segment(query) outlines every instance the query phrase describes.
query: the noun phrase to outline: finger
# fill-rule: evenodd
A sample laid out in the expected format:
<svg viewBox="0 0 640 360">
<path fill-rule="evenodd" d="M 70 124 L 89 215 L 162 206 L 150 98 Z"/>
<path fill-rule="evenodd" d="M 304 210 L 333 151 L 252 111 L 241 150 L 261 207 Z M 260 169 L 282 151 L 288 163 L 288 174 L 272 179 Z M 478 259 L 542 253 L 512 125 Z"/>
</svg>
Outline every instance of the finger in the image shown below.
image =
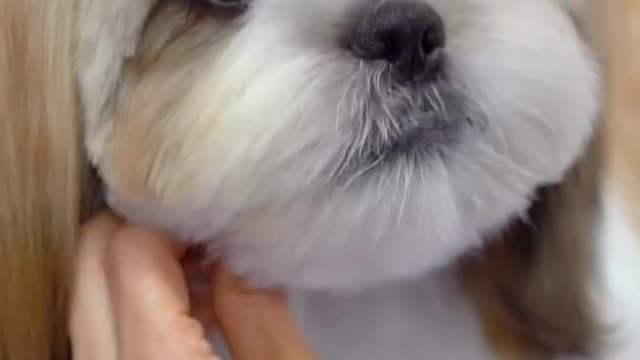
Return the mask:
<svg viewBox="0 0 640 360">
<path fill-rule="evenodd" d="M 185 251 L 185 247 L 164 233 L 154 231 L 135 226 L 126 226 L 116 234 L 109 245 L 107 259 L 105 263 L 113 294 L 119 298 L 126 298 L 140 305 L 151 305 L 161 308 L 178 310 L 182 313 L 187 313 L 189 306 L 189 299 L 180 263 L 182 257 Z"/>
<path fill-rule="evenodd" d="M 286 299 L 283 293 L 277 290 L 267 289 L 257 290 L 251 287 L 248 283 L 238 276 L 232 273 L 229 268 L 223 264 L 219 264 L 213 268 L 213 276 L 212 280 L 213 288 L 213 309 L 217 317 L 223 320 L 228 318 L 240 316 L 245 317 L 252 317 L 257 315 L 264 316 L 275 316 L 279 318 L 288 317 L 288 311 Z"/>
<path fill-rule="evenodd" d="M 129 226 L 117 234 L 111 243 L 107 263 L 107 271 L 117 324 L 118 339 L 121 359 L 151 360 L 171 359 L 214 359 L 213 352 L 198 321 L 190 317 L 190 305 L 189 296 L 180 261 L 186 249 L 164 233 L 155 232 L 137 227 Z"/>
<path fill-rule="evenodd" d="M 252 289 L 245 281 L 231 273 L 225 266 L 221 265 L 215 269 L 213 279 L 213 310 L 217 323 L 230 350 L 235 360 L 249 360 L 259 358 L 265 359 L 298 360 L 311 360 L 315 357 L 298 330 L 288 310 L 285 295 L 278 291 L 260 291 Z"/>
<path fill-rule="evenodd" d="M 76 360 L 116 360 L 116 340 L 106 278 L 103 268 L 103 261 L 108 241 L 112 238 L 121 226 L 120 220 L 111 214 L 105 213 L 98 216 L 86 224 L 81 231 L 75 267 L 71 299 L 69 327 L 72 351 Z"/>
</svg>

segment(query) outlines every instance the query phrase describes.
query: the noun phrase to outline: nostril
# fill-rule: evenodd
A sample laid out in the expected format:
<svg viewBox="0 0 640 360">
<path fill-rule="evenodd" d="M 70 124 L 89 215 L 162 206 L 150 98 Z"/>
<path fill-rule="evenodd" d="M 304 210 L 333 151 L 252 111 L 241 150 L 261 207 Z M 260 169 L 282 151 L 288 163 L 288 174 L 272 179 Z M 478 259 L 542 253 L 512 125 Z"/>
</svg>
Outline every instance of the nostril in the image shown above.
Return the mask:
<svg viewBox="0 0 640 360">
<path fill-rule="evenodd" d="M 413 79 L 423 76 L 439 69 L 435 64 L 434 57 L 438 57 L 446 41 L 444 25 L 441 18 L 433 8 L 421 1 L 388 2 L 370 9 L 357 20 L 350 42 L 350 46 L 354 54 L 358 57 L 365 60 L 383 60 L 389 62 L 403 77 Z"/>
<path fill-rule="evenodd" d="M 422 36 L 421 43 L 422 48 L 423 52 L 427 55 L 439 49 L 444 47 L 445 43 L 445 38 L 444 27 L 439 24 L 435 24 L 424 31 Z"/>
</svg>

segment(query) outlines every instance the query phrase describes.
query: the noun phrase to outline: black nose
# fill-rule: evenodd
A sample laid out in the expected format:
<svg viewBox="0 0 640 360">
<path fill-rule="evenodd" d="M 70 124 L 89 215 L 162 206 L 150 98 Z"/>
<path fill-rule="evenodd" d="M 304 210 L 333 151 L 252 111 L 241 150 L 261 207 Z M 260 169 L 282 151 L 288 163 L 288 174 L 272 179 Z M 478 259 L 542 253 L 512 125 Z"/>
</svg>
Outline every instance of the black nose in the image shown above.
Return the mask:
<svg viewBox="0 0 640 360">
<path fill-rule="evenodd" d="M 384 60 L 391 63 L 396 73 L 402 80 L 413 81 L 434 77 L 441 70 L 442 62 L 442 50 L 446 42 L 445 29 L 442 19 L 434 9 L 423 1 L 411 0 L 389 1 L 373 6 L 358 19 L 351 37 L 349 46 L 356 56 L 366 60 Z"/>
</svg>

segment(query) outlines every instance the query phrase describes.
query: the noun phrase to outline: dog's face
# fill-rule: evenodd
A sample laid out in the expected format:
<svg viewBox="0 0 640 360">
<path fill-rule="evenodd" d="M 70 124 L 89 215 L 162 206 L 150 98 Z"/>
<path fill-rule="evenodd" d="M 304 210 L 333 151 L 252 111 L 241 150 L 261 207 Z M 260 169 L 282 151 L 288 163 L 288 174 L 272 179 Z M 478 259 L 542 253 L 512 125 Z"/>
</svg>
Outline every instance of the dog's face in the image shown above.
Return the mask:
<svg viewBox="0 0 640 360">
<path fill-rule="evenodd" d="M 537 186 L 560 180 L 589 137 L 596 118 L 598 80 L 592 59 L 567 11 L 554 0 L 252 0 L 242 12 L 213 5 L 190 12 L 190 4 L 164 4 L 152 14 L 136 57 L 125 68 L 117 106 L 100 154 L 92 154 L 108 187 L 111 206 L 134 219 L 168 228 L 191 240 L 209 241 L 239 273 L 260 284 L 295 286 L 319 289 L 354 289 L 428 272 L 453 261 L 525 210 Z"/>
</svg>

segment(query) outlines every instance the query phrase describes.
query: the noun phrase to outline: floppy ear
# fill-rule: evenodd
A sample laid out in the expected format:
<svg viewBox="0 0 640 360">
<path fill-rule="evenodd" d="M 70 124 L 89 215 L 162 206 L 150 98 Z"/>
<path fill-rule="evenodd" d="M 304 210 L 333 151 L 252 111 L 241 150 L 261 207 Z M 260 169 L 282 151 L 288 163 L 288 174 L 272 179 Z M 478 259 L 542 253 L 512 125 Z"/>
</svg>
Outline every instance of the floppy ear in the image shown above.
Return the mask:
<svg viewBox="0 0 640 360">
<path fill-rule="evenodd" d="M 471 256 L 462 263 L 461 277 L 463 284 L 478 306 L 479 315 L 487 326 L 488 335 L 498 348 L 508 347 L 507 351 L 517 351 L 536 354 L 542 357 L 562 355 L 583 356 L 596 352 L 601 344 L 602 327 L 598 318 L 590 289 L 594 274 L 595 231 L 600 202 L 602 159 L 601 137 L 599 133 L 561 183 L 540 188 L 535 200 L 524 219 L 514 223 L 500 235 L 490 241 L 482 252 Z M 523 353 L 516 354 L 516 358 L 521 358 Z"/>
<path fill-rule="evenodd" d="M 542 358 L 554 357 L 558 355 L 582 356 L 595 354 L 602 343 L 603 329 L 590 291 L 595 268 L 596 224 L 600 207 L 600 194 L 604 158 L 603 137 L 604 124 L 600 120 L 590 142 L 560 183 L 538 188 L 534 202 L 523 219 L 515 222 L 498 236 L 488 241 L 486 248 L 462 261 L 460 276 L 463 286 L 476 304 L 479 315 L 486 327 L 487 335 L 498 350 L 518 358 L 533 353 Z M 597 41 L 590 2 L 581 0 L 554 0 L 569 12 L 587 46 L 593 48 Z"/>
<path fill-rule="evenodd" d="M 76 50 L 76 71 L 84 115 L 84 137 L 89 159 L 93 164 L 97 163 L 103 151 L 102 147 L 110 131 L 109 115 L 115 100 L 124 61 L 134 53 L 146 19 L 157 0 L 111 0 L 107 1 L 87 0 L 78 0 L 76 18 L 75 40 Z"/>
</svg>

